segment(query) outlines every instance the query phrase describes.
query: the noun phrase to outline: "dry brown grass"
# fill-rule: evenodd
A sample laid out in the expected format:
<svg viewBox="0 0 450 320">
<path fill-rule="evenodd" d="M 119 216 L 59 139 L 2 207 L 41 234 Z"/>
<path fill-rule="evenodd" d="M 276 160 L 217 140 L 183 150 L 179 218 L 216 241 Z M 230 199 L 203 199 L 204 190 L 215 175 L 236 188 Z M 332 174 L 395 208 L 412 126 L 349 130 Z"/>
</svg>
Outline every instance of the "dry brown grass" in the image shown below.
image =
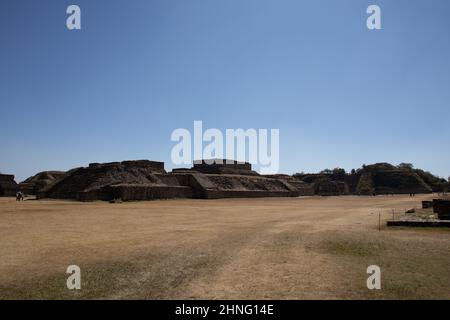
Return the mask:
<svg viewBox="0 0 450 320">
<path fill-rule="evenodd" d="M 450 232 L 446 230 L 385 228 L 378 232 L 378 213 L 382 211 L 384 220 L 392 217 L 392 209 L 402 210 L 416 206 L 430 196 L 399 196 L 349 197 L 331 197 L 201 200 L 177 200 L 112 204 L 103 202 L 83 203 L 64 201 L 26 201 L 18 204 L 12 199 L 0 199 L 0 298 L 116 299 L 120 298 L 165 299 L 356 299 L 450 298 Z M 80 265 L 82 272 L 82 290 L 73 292 L 66 289 L 66 267 L 72 264 Z M 372 264 L 380 265 L 382 272 L 382 290 L 372 292 L 366 288 L 366 267 Z"/>
</svg>

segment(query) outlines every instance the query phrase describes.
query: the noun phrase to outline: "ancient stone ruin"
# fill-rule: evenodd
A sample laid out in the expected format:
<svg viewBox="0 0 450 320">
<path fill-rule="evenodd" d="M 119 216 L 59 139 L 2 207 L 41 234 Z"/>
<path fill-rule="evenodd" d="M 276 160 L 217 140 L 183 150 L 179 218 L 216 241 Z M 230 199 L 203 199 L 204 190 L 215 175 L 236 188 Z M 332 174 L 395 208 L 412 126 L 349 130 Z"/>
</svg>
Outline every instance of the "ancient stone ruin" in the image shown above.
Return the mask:
<svg viewBox="0 0 450 320">
<path fill-rule="evenodd" d="M 437 214 L 439 219 L 442 220 L 450 220 L 450 200 L 448 199 L 433 199 L 433 212 Z"/>
<path fill-rule="evenodd" d="M 228 161 L 221 163 L 208 164 L 204 162 L 196 163 L 189 169 L 177 169 L 168 174 L 164 168 L 164 163 L 145 160 L 97 164 L 93 163 L 86 167 L 70 170 L 57 181 L 38 191 L 38 197 L 43 198 L 74 199 L 82 201 L 120 199 L 124 201 L 131 200 L 144 200 L 168 198 L 197 198 L 210 199 L 236 197 L 294 197 L 304 194 L 312 194 L 312 190 L 304 183 L 299 181 L 297 185 L 285 178 L 262 176 L 251 170 L 251 164 Z"/>
<path fill-rule="evenodd" d="M 10 175 L 0 174 L 0 196 L 4 197 L 8 197 L 15 196 L 17 192 L 19 189 L 17 184 L 14 179 L 14 175 Z"/>
<path fill-rule="evenodd" d="M 332 195 L 341 195 L 350 194 L 365 195 L 388 194 L 408 194 L 431 193 L 434 189 L 423 180 L 429 180 L 430 174 L 423 171 L 397 167 L 387 163 L 378 163 L 376 164 L 364 166 L 353 173 L 348 174 L 339 171 L 335 172 L 323 172 L 315 174 L 295 174 L 294 177 L 312 185 L 315 194 L 327 196 Z"/>
<path fill-rule="evenodd" d="M 88 167 L 76 168 L 67 172 L 51 171 L 42 172 L 20 183 L 20 189 L 26 194 L 35 194 L 40 198 L 74 199 L 83 201 L 96 200 L 143 200 L 167 198 L 198 198 L 207 199 L 235 197 L 287 197 L 320 195 L 324 196 L 347 195 L 410 194 L 437 192 L 448 189 L 448 183 L 426 171 L 405 166 L 396 166 L 386 163 L 380 163 L 364 166 L 347 174 L 344 169 L 325 170 L 319 173 L 301 173 L 290 176 L 285 174 L 261 175 L 254 171 L 250 163 L 242 163 L 231 160 L 215 159 L 195 161 L 192 168 L 175 169 L 169 173 L 165 171 L 163 162 L 145 160 L 104 163 L 91 163 Z"/>
<path fill-rule="evenodd" d="M 285 174 L 276 174 L 272 175 L 265 175 L 265 177 L 272 178 L 280 179 L 285 181 L 296 188 L 299 192 L 300 197 L 301 196 L 311 196 L 315 194 L 314 187 L 309 184 L 292 176 Z"/>
<path fill-rule="evenodd" d="M 19 184 L 19 188 L 24 194 L 29 195 L 35 195 L 42 190 L 50 185 L 51 185 L 57 181 L 65 175 L 65 172 L 61 171 L 45 171 L 37 174 L 27 179 Z"/>
</svg>

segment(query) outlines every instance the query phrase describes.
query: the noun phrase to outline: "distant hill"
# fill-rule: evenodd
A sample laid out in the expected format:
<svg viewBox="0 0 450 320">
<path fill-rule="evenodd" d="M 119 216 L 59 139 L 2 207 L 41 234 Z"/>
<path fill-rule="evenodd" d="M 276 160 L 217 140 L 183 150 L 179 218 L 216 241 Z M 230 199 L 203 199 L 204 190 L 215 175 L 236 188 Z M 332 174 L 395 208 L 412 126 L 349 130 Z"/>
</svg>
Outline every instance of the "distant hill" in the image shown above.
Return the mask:
<svg viewBox="0 0 450 320">
<path fill-rule="evenodd" d="M 361 175 L 356 189 L 356 193 L 361 194 L 370 194 L 377 193 L 375 194 L 412 193 L 428 193 L 432 192 L 432 188 L 424 182 L 424 180 L 413 170 L 397 167 L 387 163 L 379 163 L 371 165 L 364 166 L 360 172 Z"/>
<path fill-rule="evenodd" d="M 294 175 L 294 177 L 312 185 L 316 194 L 325 195 L 354 194 L 368 195 L 375 194 L 398 194 L 439 192 L 446 191 L 449 187 L 449 182 L 430 173 L 420 169 L 416 169 L 410 164 L 402 164 L 395 166 L 388 163 L 377 163 L 370 165 L 363 165 L 361 169 L 354 170 L 350 173 L 346 173 L 343 169 L 337 168 L 333 170 L 325 170 L 319 173 L 311 174 L 299 173 Z"/>
</svg>

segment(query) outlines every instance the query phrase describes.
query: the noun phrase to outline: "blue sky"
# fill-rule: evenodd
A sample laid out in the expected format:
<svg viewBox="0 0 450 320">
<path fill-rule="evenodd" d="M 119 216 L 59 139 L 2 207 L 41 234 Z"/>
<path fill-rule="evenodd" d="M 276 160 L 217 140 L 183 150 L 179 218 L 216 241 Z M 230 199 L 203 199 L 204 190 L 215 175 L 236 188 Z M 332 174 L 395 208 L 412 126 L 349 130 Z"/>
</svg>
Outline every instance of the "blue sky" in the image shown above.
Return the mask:
<svg viewBox="0 0 450 320">
<path fill-rule="evenodd" d="M 350 169 L 377 162 L 408 162 L 444 177 L 450 175 L 448 142 L 450 138 L 450 1 L 362 0 L 319 1 L 281 0 L 138 0 L 129 1 L 99 0 L 44 1 L 2 0 L 0 6 L 0 172 L 15 174 L 19 181 L 39 171 L 57 169 L 64 170 L 94 162 L 146 159 L 165 161 L 167 169 L 171 169 L 170 152 L 175 143 L 169 140 L 175 128 L 192 129 L 194 120 L 202 120 L 205 128 L 280 128 L 280 172 L 316 171 L 338 166 Z M 69 31 L 66 27 L 66 7 L 77 3 L 82 9 L 82 31 Z M 366 9 L 369 4 L 378 4 L 382 11 L 382 30 L 370 31 L 366 28 Z"/>
</svg>

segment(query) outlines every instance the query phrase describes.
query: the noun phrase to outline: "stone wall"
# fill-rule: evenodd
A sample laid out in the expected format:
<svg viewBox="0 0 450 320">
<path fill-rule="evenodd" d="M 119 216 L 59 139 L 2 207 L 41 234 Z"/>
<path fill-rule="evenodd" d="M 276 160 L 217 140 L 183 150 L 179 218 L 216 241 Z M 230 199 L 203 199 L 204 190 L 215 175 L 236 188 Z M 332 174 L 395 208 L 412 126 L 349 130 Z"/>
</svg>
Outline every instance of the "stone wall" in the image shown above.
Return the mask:
<svg viewBox="0 0 450 320">
<path fill-rule="evenodd" d="M 251 163 L 243 163 L 235 161 L 223 159 L 214 159 L 210 160 L 194 161 L 194 166 L 190 169 L 201 173 L 218 174 L 226 174 L 249 175 L 259 175 L 254 171 L 252 171 Z"/>
<path fill-rule="evenodd" d="M 438 214 L 438 218 L 441 220 L 450 220 L 450 200 L 444 199 L 433 199 L 433 212 Z"/>
<path fill-rule="evenodd" d="M 156 199 L 190 198 L 194 197 L 193 196 L 191 188 L 182 186 L 156 186 L 134 185 L 116 185 L 112 186 L 107 186 L 98 190 L 88 191 L 78 193 L 76 200 L 83 201 L 103 200 L 108 201 L 118 199 L 125 201 L 151 200 Z"/>
</svg>

